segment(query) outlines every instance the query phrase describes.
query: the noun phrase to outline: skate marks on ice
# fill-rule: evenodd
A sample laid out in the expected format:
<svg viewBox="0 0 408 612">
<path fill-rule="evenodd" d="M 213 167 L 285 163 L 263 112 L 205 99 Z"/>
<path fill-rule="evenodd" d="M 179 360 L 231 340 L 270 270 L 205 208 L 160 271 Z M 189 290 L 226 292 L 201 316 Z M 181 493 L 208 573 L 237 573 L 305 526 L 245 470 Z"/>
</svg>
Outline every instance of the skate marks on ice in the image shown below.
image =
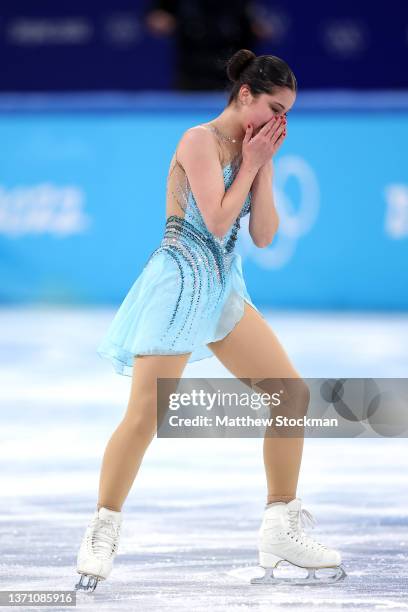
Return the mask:
<svg viewBox="0 0 408 612">
<path fill-rule="evenodd" d="M 256 538 L 263 510 L 265 488 L 260 440 L 178 440 L 177 449 L 171 440 L 155 440 L 149 449 L 140 473 L 124 509 L 123 531 L 117 557 L 109 580 L 99 583 L 90 601 L 87 593 L 78 594 L 78 609 L 135 611 L 234 610 L 249 607 L 270 612 L 282 605 L 289 610 L 313 610 L 339 606 L 363 610 L 407 610 L 408 524 L 407 516 L 408 498 L 405 482 L 408 465 L 406 440 L 330 440 L 308 439 L 305 447 L 303 469 L 299 485 L 305 506 L 316 517 L 317 525 L 309 531 L 316 539 L 341 551 L 347 579 L 329 586 L 250 585 L 250 579 L 263 573 L 258 566 Z M 114 416 L 105 413 L 99 428 L 93 427 L 94 410 L 65 422 L 57 451 L 54 443 L 48 444 L 51 410 L 43 420 L 39 408 L 36 421 L 25 428 L 24 420 L 16 423 L 11 443 L 0 448 L 0 462 L 7 468 L 0 471 L 0 581 L 3 589 L 73 589 L 79 577 L 75 570 L 76 557 L 83 532 L 94 508 L 101 452 L 114 425 Z M 76 431 L 77 444 L 73 446 L 70 428 Z"/>
<path fill-rule="evenodd" d="M 264 612 L 347 608 L 351 610 L 407 610 L 408 533 L 406 476 L 408 465 L 407 440 L 306 440 L 298 494 L 319 522 L 310 535 L 342 552 L 347 579 L 331 586 L 251 585 L 249 580 L 264 573 L 257 563 L 256 537 L 264 505 L 264 478 L 260 440 L 190 440 L 154 440 L 125 508 L 123 534 L 110 579 L 99 583 L 93 594 L 77 593 L 77 610 L 164 611 L 231 611 L 249 608 Z M 0 317 L 3 333 L 0 346 L 0 410 L 2 417 L 0 453 L 0 582 L 2 589 L 73 589 L 79 577 L 74 568 L 82 534 L 94 509 L 101 457 L 107 440 L 118 423 L 127 400 L 129 380 L 114 374 L 106 363 L 95 356 L 95 346 L 113 313 L 23 310 L 12 310 Z M 322 316 L 276 316 L 270 320 L 304 376 L 406 376 L 408 349 L 406 341 L 407 319 Z M 192 364 L 185 376 L 227 376 L 215 358 Z"/>
<path fill-rule="evenodd" d="M 334 500 L 326 499 L 315 507 L 315 515 L 321 521 L 315 537 L 341 549 L 348 578 L 333 585 L 294 586 L 290 585 L 250 585 L 250 579 L 263 573 L 257 564 L 256 535 L 259 520 L 256 505 L 247 503 L 237 504 L 236 499 L 195 495 L 175 490 L 173 499 L 162 500 L 146 491 L 139 491 L 147 500 L 142 504 L 135 498 L 126 509 L 119 552 L 108 580 L 100 582 L 93 593 L 77 593 L 77 609 L 120 610 L 124 612 L 136 610 L 231 610 L 249 607 L 271 612 L 283 605 L 288 609 L 307 611 L 339 606 L 359 610 L 407 610 L 407 553 L 400 543 L 407 540 L 407 524 L 400 508 L 392 515 L 383 514 L 383 507 L 376 507 L 371 496 L 365 496 L 364 504 L 370 505 L 370 513 L 366 515 L 363 504 L 357 508 L 352 497 L 345 497 L 337 507 Z M 21 498 L 18 504 L 9 500 L 8 510 L 3 504 L 0 524 L 2 548 L 0 579 L 3 589 L 72 589 L 79 576 L 75 571 L 75 557 L 92 500 L 55 499 L 45 496 L 41 498 Z"/>
</svg>

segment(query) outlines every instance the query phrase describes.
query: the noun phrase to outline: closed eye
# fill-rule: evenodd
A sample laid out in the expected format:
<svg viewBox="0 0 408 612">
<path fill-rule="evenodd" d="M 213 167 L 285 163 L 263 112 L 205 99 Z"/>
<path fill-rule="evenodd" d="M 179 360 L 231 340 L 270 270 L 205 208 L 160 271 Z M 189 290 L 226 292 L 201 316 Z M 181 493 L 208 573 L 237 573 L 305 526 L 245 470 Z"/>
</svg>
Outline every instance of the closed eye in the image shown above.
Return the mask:
<svg viewBox="0 0 408 612">
<path fill-rule="evenodd" d="M 276 112 L 277 113 L 283 112 L 282 111 L 282 109 L 278 109 L 273 107 L 270 107 L 272 111 Z M 289 113 L 290 111 L 291 110 L 281 113 L 284 114 L 284 115 Z"/>
</svg>

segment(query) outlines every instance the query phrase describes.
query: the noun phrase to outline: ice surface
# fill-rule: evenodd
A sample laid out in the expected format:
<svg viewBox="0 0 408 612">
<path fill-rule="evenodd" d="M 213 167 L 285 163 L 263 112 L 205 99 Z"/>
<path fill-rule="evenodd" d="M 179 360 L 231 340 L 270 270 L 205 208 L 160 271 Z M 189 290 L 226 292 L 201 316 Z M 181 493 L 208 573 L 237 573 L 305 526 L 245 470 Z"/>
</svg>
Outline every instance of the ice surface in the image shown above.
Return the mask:
<svg viewBox="0 0 408 612">
<path fill-rule="evenodd" d="M 408 558 L 407 478 L 408 456 L 406 439 L 306 439 L 297 494 L 318 522 L 311 534 L 326 545 L 340 548 L 348 579 L 332 586 L 249 585 L 250 578 L 263 572 L 257 566 L 256 536 L 266 498 L 261 439 L 155 439 L 147 451 L 141 468 L 124 506 L 124 520 L 119 552 L 111 576 L 91 594 L 79 593 L 77 610 L 164 611 L 273 610 L 408 610 L 407 566 Z M 24 308 L 0 311 L 0 409 L 1 413 L 0 448 L 0 589 L 71 590 L 79 577 L 74 568 L 81 537 L 96 504 L 100 463 L 108 439 L 124 414 L 131 381 L 114 373 L 110 365 L 95 354 L 95 346 L 114 311 Z M 401 315 L 391 318 L 384 315 L 346 315 L 274 312 L 268 319 L 302 376 L 407 376 L 408 350 L 408 318 Z M 215 358 L 188 365 L 184 376 L 229 376 L 228 372 Z"/>
</svg>

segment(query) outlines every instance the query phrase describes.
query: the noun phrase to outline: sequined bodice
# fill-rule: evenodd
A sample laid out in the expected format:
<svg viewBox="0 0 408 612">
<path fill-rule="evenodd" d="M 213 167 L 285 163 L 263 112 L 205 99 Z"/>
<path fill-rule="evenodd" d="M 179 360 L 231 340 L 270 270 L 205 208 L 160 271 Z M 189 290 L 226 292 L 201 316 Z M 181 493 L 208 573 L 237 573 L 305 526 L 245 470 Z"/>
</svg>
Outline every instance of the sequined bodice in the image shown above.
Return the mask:
<svg viewBox="0 0 408 612">
<path fill-rule="evenodd" d="M 230 253 L 234 248 L 240 226 L 240 219 L 250 212 L 251 193 L 249 193 L 237 218 L 226 235 L 221 238 L 209 232 L 197 203 L 190 189 L 187 208 L 186 206 L 184 219 L 205 235 L 211 238 L 219 247 L 225 253 Z M 226 189 L 229 188 L 234 178 L 230 163 L 223 168 L 224 184 Z"/>
</svg>

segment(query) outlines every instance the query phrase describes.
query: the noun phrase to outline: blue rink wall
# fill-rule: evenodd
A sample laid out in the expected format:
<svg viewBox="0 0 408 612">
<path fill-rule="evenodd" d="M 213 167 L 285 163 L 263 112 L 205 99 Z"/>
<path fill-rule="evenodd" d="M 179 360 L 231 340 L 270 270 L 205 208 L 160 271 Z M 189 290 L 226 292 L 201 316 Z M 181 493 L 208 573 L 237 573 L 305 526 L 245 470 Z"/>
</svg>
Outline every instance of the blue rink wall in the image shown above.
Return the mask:
<svg viewBox="0 0 408 612">
<path fill-rule="evenodd" d="M 210 120 L 224 108 L 224 95 L 183 95 L 161 94 L 53 97 L 35 96 L 3 96 L 0 102 L 0 303 L 119 304 L 163 235 L 165 220 L 165 187 L 169 163 L 177 143 L 186 128 Z M 275 159 L 274 195 L 280 218 L 280 228 L 271 246 L 261 250 L 251 243 L 245 217 L 237 247 L 241 255 L 249 294 L 259 307 L 407 310 L 408 306 L 408 95 L 324 94 L 299 94 L 294 109 L 288 115 L 288 137 Z"/>
</svg>

